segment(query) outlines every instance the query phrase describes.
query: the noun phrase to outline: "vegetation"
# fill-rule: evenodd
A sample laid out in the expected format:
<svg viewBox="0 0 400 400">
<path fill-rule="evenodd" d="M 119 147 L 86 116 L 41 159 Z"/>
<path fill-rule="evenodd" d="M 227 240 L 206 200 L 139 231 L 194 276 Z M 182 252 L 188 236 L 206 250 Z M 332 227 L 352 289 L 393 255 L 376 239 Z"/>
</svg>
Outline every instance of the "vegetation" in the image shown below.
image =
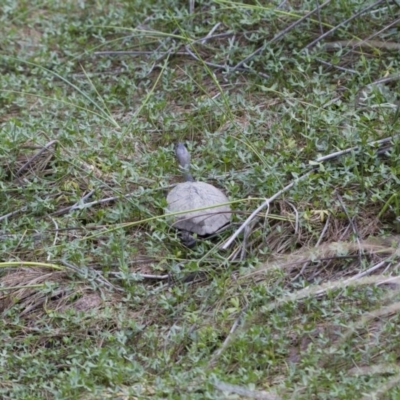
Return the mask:
<svg viewBox="0 0 400 400">
<path fill-rule="evenodd" d="M 399 398 L 400 299 L 399 294 L 399 165 L 399 3 L 395 1 L 301 1 L 237 2 L 229 0 L 177 1 L 118 1 L 4 0 L 0 16 L 0 142 L 1 165 L 0 362 L 0 397 L 6 399 L 240 399 L 352 399 Z M 166 192 L 181 179 L 173 155 L 173 143 L 183 141 L 191 151 L 195 176 L 222 188 L 232 202 L 234 223 L 215 237 L 201 239 L 195 249 L 185 248 L 163 214 Z M 259 206 L 259 210 L 231 242 L 227 242 Z"/>
</svg>

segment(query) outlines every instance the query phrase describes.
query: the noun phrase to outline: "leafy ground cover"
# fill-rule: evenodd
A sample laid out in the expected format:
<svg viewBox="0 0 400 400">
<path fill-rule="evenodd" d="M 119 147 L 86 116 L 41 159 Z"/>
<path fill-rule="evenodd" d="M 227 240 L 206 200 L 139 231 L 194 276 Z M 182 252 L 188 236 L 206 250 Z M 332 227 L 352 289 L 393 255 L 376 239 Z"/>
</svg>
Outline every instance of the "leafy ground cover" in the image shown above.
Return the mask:
<svg viewBox="0 0 400 400">
<path fill-rule="evenodd" d="M 7 399 L 155 399 L 240 399 L 346 399 L 399 398 L 399 196 L 399 4 L 395 1 L 176 1 L 5 1 L 0 12 L 0 150 L 1 162 L 0 377 L 0 397 Z M 235 211 L 233 224 L 213 239 L 200 240 L 195 249 L 186 249 L 163 216 L 166 192 L 181 179 L 173 157 L 173 143 L 183 141 L 192 152 L 194 175 L 225 190 Z"/>
</svg>

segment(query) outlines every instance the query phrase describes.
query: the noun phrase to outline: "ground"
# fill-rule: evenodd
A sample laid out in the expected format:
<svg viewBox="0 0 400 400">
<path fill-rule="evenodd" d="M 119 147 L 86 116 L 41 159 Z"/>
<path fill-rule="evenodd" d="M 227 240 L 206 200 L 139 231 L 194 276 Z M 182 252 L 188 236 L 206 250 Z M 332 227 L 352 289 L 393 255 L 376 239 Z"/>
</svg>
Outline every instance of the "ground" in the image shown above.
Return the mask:
<svg viewBox="0 0 400 400">
<path fill-rule="evenodd" d="M 399 34 L 400 11 L 396 1 L 183 1 L 28 1 L 5 0 L 0 13 L 0 118 L 1 172 L 0 355 L 0 396 L 5 399 L 287 399 L 399 399 L 399 214 Z M 177 142 L 184 142 L 191 153 L 194 178 L 214 184 L 227 194 L 233 211 L 233 223 L 213 238 L 199 238 L 196 248 L 186 249 L 164 215 L 167 192 L 182 179 L 172 151 Z"/>
</svg>

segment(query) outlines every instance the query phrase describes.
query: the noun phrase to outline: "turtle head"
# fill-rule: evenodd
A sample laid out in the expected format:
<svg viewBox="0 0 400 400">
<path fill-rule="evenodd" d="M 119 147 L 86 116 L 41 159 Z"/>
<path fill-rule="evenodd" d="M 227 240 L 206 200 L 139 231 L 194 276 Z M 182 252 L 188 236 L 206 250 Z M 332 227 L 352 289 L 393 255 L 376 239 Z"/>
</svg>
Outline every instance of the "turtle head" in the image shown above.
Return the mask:
<svg viewBox="0 0 400 400">
<path fill-rule="evenodd" d="M 184 177 L 186 181 L 192 181 L 194 180 L 191 174 L 190 173 L 190 154 L 186 148 L 183 143 L 177 143 L 175 146 L 175 154 L 179 165 L 183 173 Z"/>
<path fill-rule="evenodd" d="M 183 230 L 179 232 L 179 236 L 182 244 L 188 248 L 190 249 L 195 247 L 197 241 L 196 241 L 195 237 L 192 236 L 190 232 Z"/>
</svg>

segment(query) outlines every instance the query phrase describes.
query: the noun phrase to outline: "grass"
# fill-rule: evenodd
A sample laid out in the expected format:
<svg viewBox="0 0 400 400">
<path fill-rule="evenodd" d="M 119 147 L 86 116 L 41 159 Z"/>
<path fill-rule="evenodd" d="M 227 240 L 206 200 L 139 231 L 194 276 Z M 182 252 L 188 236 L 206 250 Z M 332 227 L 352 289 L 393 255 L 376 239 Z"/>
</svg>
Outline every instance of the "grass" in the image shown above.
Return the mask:
<svg viewBox="0 0 400 400">
<path fill-rule="evenodd" d="M 1 157 L 0 306 L 1 311 L 0 392 L 3 399 L 159 399 L 291 398 L 306 399 L 399 398 L 399 261 L 398 257 L 399 173 L 399 112 L 398 3 L 390 1 L 372 2 L 359 1 L 329 2 L 315 11 L 317 2 L 267 2 L 201 1 L 189 12 L 189 2 L 168 1 L 78 2 L 8 0 L 0 13 L 0 153 Z M 215 238 L 201 240 L 194 250 L 185 249 L 163 216 L 168 190 L 181 179 L 173 157 L 173 143 L 184 141 L 192 155 L 194 175 L 223 189 L 232 202 L 235 223 Z M 224 251 L 220 248 L 265 199 L 279 194 Z M 340 152 L 326 161 L 320 157 Z M 392 136 L 385 144 L 376 141 Z"/>
</svg>

